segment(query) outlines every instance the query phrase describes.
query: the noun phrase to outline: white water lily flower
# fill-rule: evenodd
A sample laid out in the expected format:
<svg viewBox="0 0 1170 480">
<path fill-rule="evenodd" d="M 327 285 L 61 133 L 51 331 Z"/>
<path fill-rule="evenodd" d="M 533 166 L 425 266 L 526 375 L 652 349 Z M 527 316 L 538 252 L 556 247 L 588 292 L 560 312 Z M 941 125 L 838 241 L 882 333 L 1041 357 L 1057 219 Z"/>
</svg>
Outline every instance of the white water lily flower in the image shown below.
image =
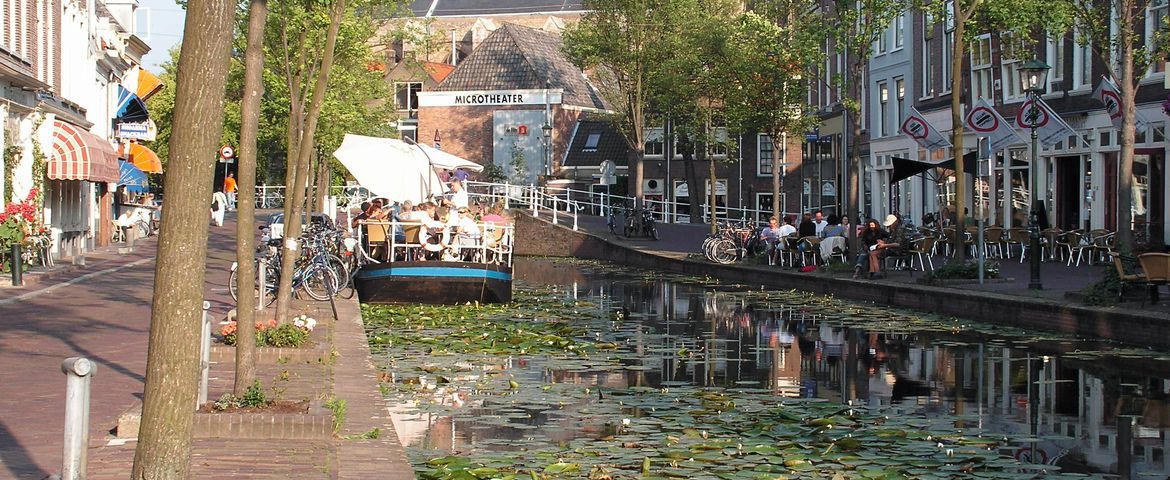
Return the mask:
<svg viewBox="0 0 1170 480">
<path fill-rule="evenodd" d="M 622 422 L 623 426 L 628 426 L 631 424 L 631 420 L 628 418 L 623 418 Z"/>
</svg>

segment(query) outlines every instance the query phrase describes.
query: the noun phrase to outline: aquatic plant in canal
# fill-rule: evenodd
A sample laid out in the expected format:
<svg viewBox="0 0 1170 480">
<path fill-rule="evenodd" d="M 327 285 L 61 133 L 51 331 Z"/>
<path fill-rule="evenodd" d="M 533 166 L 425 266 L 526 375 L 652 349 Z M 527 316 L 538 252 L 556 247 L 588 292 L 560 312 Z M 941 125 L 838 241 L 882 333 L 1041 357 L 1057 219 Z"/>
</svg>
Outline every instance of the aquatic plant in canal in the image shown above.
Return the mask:
<svg viewBox="0 0 1170 480">
<path fill-rule="evenodd" d="M 1023 464 L 1003 452 L 1041 439 L 957 427 L 956 417 L 932 417 L 888 407 L 843 404 L 815 399 L 790 398 L 751 384 L 724 386 L 655 380 L 649 374 L 666 362 L 675 362 L 681 370 L 715 361 L 716 343 L 672 338 L 637 321 L 637 315 L 603 301 L 579 301 L 563 290 L 517 285 L 514 304 L 485 306 L 363 306 L 363 313 L 374 357 L 381 360 L 383 389 L 391 403 L 410 406 L 410 410 L 448 419 L 451 439 L 407 447 L 419 478 L 767 478 L 1033 478 L 1058 472 L 1058 466 Z M 892 329 L 959 332 L 977 328 L 956 321 L 867 306 L 794 292 L 721 292 L 729 302 L 749 302 L 757 308 L 833 313 L 831 320 Z M 455 441 L 456 430 L 467 439 L 462 444 Z"/>
</svg>

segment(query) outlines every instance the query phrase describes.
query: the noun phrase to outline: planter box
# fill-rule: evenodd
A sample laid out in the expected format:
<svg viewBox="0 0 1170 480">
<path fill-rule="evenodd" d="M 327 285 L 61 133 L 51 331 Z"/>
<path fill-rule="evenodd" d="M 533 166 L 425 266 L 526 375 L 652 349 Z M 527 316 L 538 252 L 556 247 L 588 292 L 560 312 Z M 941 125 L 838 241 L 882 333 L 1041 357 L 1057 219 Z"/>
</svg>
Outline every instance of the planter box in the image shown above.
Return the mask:
<svg viewBox="0 0 1170 480">
<path fill-rule="evenodd" d="M 256 347 L 256 364 L 275 364 L 283 362 L 292 363 L 323 363 L 329 361 L 331 353 L 325 349 L 324 345 L 319 344 L 304 348 L 290 348 Z M 219 344 L 213 344 L 211 349 L 210 360 L 216 363 L 234 363 L 236 352 L 234 346 Z"/>
<path fill-rule="evenodd" d="M 195 413 L 192 438 L 235 438 L 258 439 L 328 439 L 333 437 L 333 416 L 331 411 L 325 408 L 318 402 L 312 402 L 306 414 L 270 413 Z"/>
</svg>

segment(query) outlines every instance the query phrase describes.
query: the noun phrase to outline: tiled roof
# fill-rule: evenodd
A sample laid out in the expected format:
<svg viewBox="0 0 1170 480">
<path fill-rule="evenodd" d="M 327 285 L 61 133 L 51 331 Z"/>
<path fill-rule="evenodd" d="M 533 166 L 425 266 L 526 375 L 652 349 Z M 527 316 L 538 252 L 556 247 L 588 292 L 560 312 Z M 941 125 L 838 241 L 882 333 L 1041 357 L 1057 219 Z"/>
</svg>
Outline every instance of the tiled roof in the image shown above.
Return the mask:
<svg viewBox="0 0 1170 480">
<path fill-rule="evenodd" d="M 583 9 L 582 0 L 564 0 L 560 1 L 538 0 L 415 0 L 411 6 L 411 12 L 418 17 L 423 17 L 430 13 L 431 16 L 458 16 L 526 14 L 539 13 L 551 13 L 569 11 L 578 11 Z"/>
<path fill-rule="evenodd" d="M 598 167 L 603 160 L 609 160 L 617 166 L 627 165 L 627 154 L 628 150 L 626 142 L 619 131 L 607 120 L 584 119 L 579 121 L 575 129 L 564 164 L 567 167 Z M 599 135 L 595 146 L 589 146 L 589 139 L 590 135 Z"/>
<path fill-rule="evenodd" d="M 560 50 L 561 36 L 551 33 L 510 23 L 506 23 L 491 34 L 463 61 L 454 70 L 436 90 L 444 91 L 534 89 L 551 88 L 564 90 L 562 103 L 582 107 L 607 109 L 599 93 L 585 78 L 582 72 L 571 63 Z"/>
<path fill-rule="evenodd" d="M 424 62 L 423 67 L 424 69 L 434 82 L 441 83 L 454 70 L 455 66 L 450 64 L 434 62 Z"/>
</svg>

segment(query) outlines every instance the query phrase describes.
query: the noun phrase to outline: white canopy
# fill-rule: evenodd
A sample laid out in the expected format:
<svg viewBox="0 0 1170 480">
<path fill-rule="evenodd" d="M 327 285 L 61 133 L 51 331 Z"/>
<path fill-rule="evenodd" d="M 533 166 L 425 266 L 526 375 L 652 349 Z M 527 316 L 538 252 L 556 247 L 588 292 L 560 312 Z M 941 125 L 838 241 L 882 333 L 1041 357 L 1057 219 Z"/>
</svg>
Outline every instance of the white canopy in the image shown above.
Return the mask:
<svg viewBox="0 0 1170 480">
<path fill-rule="evenodd" d="M 334 156 L 346 167 L 358 182 L 379 197 L 384 197 L 394 201 L 410 200 L 417 203 L 425 200 L 431 196 L 443 194 L 445 188 L 425 154 L 417 147 L 396 139 L 374 137 L 346 134 L 340 147 L 334 152 Z"/>
<path fill-rule="evenodd" d="M 479 164 L 447 152 L 442 151 L 426 145 L 418 144 L 415 147 L 422 150 L 429 159 L 431 164 L 436 168 L 449 169 L 461 169 L 474 172 L 479 172 L 483 170 L 483 166 Z"/>
</svg>

